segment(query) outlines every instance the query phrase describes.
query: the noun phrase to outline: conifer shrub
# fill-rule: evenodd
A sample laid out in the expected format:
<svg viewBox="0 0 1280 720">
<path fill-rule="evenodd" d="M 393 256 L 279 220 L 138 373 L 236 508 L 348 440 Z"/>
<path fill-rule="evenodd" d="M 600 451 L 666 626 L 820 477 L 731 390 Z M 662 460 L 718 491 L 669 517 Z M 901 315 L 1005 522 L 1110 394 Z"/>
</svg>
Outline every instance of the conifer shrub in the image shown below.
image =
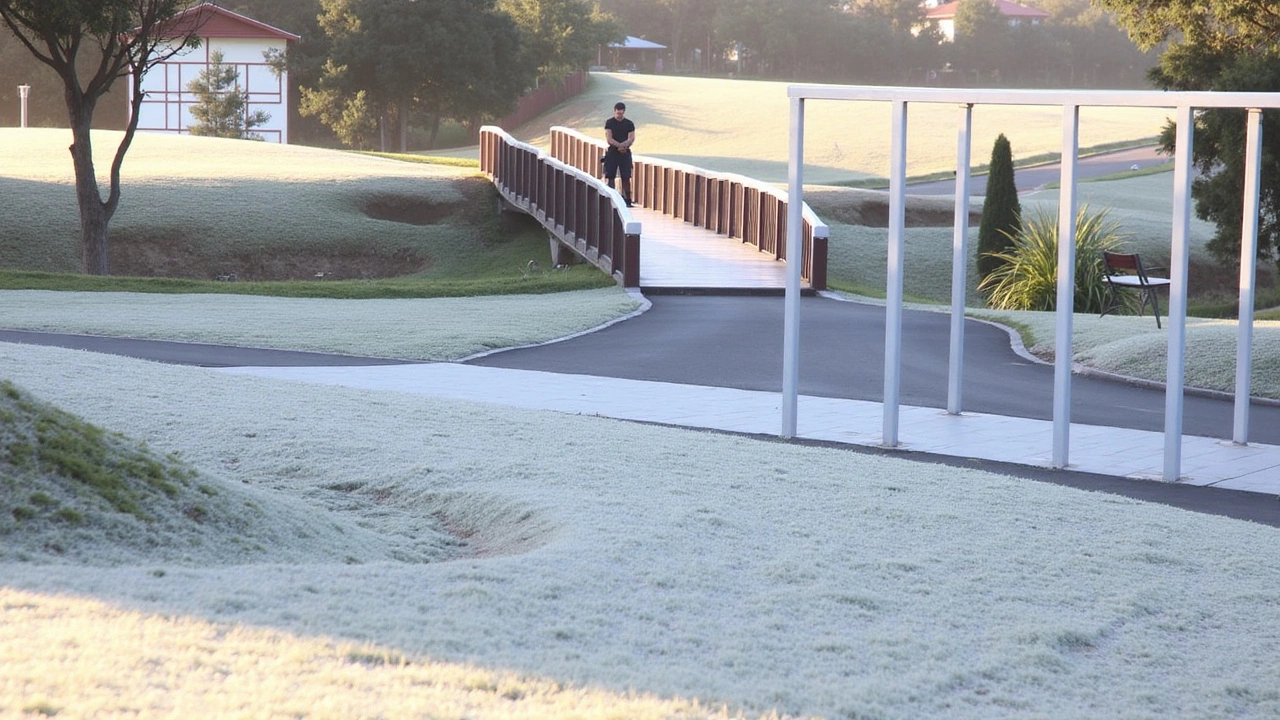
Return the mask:
<svg viewBox="0 0 1280 720">
<path fill-rule="evenodd" d="M 999 134 L 993 147 L 986 191 L 979 230 L 977 266 L 980 282 L 984 280 L 1003 263 L 1002 256 L 1012 248 L 1012 238 L 1016 236 L 1020 228 L 1021 207 L 1018 198 L 1010 144 L 1004 134 Z"/>
</svg>

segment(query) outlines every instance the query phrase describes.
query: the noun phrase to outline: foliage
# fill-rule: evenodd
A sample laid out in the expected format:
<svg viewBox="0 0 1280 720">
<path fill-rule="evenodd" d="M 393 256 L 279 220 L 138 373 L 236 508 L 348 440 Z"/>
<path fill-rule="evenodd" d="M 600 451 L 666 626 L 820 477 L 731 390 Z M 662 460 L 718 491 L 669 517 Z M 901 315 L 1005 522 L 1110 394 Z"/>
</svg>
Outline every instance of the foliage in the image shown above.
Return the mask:
<svg viewBox="0 0 1280 720">
<path fill-rule="evenodd" d="M 30 0 L 0 0 L 0 19 L 35 58 L 55 71 L 62 83 L 73 139 L 71 150 L 75 170 L 84 270 L 96 274 L 108 274 L 108 225 L 120 201 L 120 170 L 135 131 L 143 99 L 142 80 L 147 70 L 198 42 L 199 21 L 173 25 L 174 17 L 191 3 L 187 0 L 100 0 L 93 2 Z M 90 131 L 97 103 L 109 92 L 117 80 L 127 77 L 132 81 L 131 121 L 111 163 L 107 199 L 102 198 L 94 161 Z M 90 72 L 82 72 L 81 63 L 90 65 Z"/>
<path fill-rule="evenodd" d="M 1058 240 L 1058 217 L 1049 210 L 1039 208 L 1028 218 L 1023 218 L 1021 229 L 1011 236 L 1013 248 L 998 254 L 1001 265 L 979 283 L 979 290 L 987 295 L 990 308 L 1009 310 L 1055 310 L 1057 298 Z M 1083 205 L 1078 211 L 1076 222 L 1076 254 L 1074 312 L 1099 313 L 1106 304 L 1107 291 L 1102 251 L 1115 249 L 1125 237 L 1119 230 L 1119 223 L 1110 219 L 1106 210 L 1094 213 Z"/>
<path fill-rule="evenodd" d="M 978 238 L 978 267 L 979 277 L 984 280 L 1003 264 L 1004 255 L 1012 246 L 1012 238 L 1017 236 L 1020 226 L 1021 207 L 1018 198 L 1010 144 L 1005 135 L 1001 134 L 996 138 L 993 146 Z"/>
<path fill-rule="evenodd" d="M 262 136 L 252 132 L 253 128 L 265 124 L 272 116 L 263 110 L 247 112 L 248 92 L 240 89 L 240 71 L 234 64 L 224 64 L 224 53 L 215 50 L 210 57 L 210 64 L 200 71 L 199 75 L 188 84 L 188 89 L 199 101 L 189 109 L 197 122 L 190 127 L 191 134 L 196 135 L 227 138 L 261 140 Z"/>
<path fill-rule="evenodd" d="M 322 0 L 321 26 L 330 43 L 328 58 L 314 86 L 300 88 L 302 114 L 317 116 L 350 144 L 353 139 L 366 146 L 369 120 L 376 117 L 383 129 L 377 147 L 387 150 L 386 129 L 398 127 L 400 151 L 406 150 L 410 120 L 419 119 L 434 131 L 443 117 L 467 120 L 484 115 L 499 115 L 509 111 L 534 77 L 534 69 L 521 64 L 522 39 L 512 20 L 496 10 L 493 0 L 439 0 L 427 3 L 410 0 Z"/>
<path fill-rule="evenodd" d="M 1150 48 L 1166 42 L 1158 67 L 1150 73 L 1150 80 L 1162 90 L 1280 92 L 1280 14 L 1271 0 L 1099 0 L 1100 5 L 1112 11 L 1142 47 Z M 1221 264 L 1238 263 L 1243 201 L 1244 131 L 1242 111 L 1214 110 L 1197 114 L 1193 136 L 1193 161 L 1200 172 L 1192 187 L 1198 217 L 1215 222 L 1218 231 L 1209 248 Z M 1262 180 L 1258 256 L 1263 259 L 1276 259 L 1280 241 L 1280 173 L 1276 170 L 1280 152 L 1280 122 L 1273 113 L 1264 113 Z M 1166 125 L 1161 144 L 1170 153 L 1174 148 L 1174 127 Z"/>
<path fill-rule="evenodd" d="M 585 0 L 498 0 L 497 8 L 508 15 L 515 23 L 520 32 L 523 49 L 522 65 L 535 67 L 539 82 L 554 82 L 572 72 L 585 69 L 595 61 L 598 47 L 622 39 L 623 34 L 616 24 Z"/>
</svg>

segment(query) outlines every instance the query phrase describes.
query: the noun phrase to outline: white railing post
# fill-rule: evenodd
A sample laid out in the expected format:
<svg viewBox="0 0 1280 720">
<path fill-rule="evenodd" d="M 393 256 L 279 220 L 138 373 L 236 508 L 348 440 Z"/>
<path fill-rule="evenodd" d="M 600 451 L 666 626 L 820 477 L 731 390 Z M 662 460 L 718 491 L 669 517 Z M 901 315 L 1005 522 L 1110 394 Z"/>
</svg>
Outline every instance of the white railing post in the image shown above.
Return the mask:
<svg viewBox="0 0 1280 720">
<path fill-rule="evenodd" d="M 1170 297 L 1168 319 L 1169 332 L 1167 356 L 1163 478 L 1167 481 L 1177 481 L 1181 475 L 1181 465 L 1185 348 L 1189 245 L 1193 140 L 1194 134 L 1194 108 L 1186 104 L 1176 107 L 1176 136 L 1170 279 Z"/>
<path fill-rule="evenodd" d="M 802 215 L 802 188 L 804 100 L 794 97 L 791 101 L 789 164 L 789 189 L 787 214 L 786 247 L 787 258 L 784 311 L 782 420 L 780 435 L 784 438 L 796 437 L 798 425 L 798 370 L 801 275 Z"/>
<path fill-rule="evenodd" d="M 1058 253 L 1055 344 L 1052 466 L 1065 469 L 1069 463 L 1072 351 L 1075 286 L 1077 193 L 1076 176 L 1078 162 L 1079 106 L 1067 103 L 1063 107 L 1063 136 L 1058 223 Z"/>
<path fill-rule="evenodd" d="M 898 437 L 903 303 L 905 236 L 905 205 L 907 102 L 897 99 L 893 104 L 890 167 L 890 185 L 886 289 L 887 293 L 883 401 L 883 421 L 882 442 L 885 447 L 896 447 L 899 443 Z"/>
<path fill-rule="evenodd" d="M 1239 293 L 1236 376 L 1234 406 L 1233 443 L 1244 445 L 1248 443 L 1251 388 L 1251 367 L 1260 191 L 1261 138 L 1261 109 L 1250 108 L 1247 113 L 1242 229 L 1240 251 Z"/>
<path fill-rule="evenodd" d="M 957 140 L 957 155 L 951 301 L 951 315 L 947 412 L 951 414 L 960 414 L 962 410 L 962 394 L 965 310 L 967 295 L 968 236 L 969 226 L 971 142 L 972 122 L 972 104 L 962 104 L 960 108 L 961 114 Z"/>
</svg>

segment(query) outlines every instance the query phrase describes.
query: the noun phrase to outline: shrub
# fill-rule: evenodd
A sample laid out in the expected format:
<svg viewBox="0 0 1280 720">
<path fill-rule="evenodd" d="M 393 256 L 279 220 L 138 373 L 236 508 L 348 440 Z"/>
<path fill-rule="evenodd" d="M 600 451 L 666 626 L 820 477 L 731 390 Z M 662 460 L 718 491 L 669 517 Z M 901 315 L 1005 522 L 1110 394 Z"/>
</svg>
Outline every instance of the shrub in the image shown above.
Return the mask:
<svg viewBox="0 0 1280 720">
<path fill-rule="evenodd" d="M 1058 223 L 1055 211 L 1038 208 L 1033 216 L 1022 219 L 1021 229 L 1010 237 L 1013 249 L 996 253 L 1001 265 L 979 283 L 978 289 L 987 296 L 989 306 L 996 309 L 1055 311 L 1057 295 Z M 1081 206 L 1077 215 L 1074 311 L 1100 313 L 1106 302 L 1105 266 L 1102 256 L 1103 250 L 1116 250 L 1126 236 L 1119 232 L 1119 223 L 1110 219 L 1106 210 L 1091 213 L 1087 206 Z"/>
<path fill-rule="evenodd" d="M 1017 194 L 1010 142 L 1001 133 L 994 142 L 978 237 L 978 259 L 977 266 L 980 280 L 984 280 L 1004 262 L 1001 253 L 1006 253 L 1013 247 L 1010 238 L 1015 237 L 1019 229 L 1021 209 Z"/>
</svg>

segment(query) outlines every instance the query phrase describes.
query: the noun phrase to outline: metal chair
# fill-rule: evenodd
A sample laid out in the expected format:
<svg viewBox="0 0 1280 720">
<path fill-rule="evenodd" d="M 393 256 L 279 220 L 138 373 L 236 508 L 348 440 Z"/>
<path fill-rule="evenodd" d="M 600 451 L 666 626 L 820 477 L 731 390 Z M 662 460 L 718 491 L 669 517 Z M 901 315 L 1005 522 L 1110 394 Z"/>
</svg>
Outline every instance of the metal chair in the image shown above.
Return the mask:
<svg viewBox="0 0 1280 720">
<path fill-rule="evenodd" d="M 1104 251 L 1103 256 L 1106 269 L 1105 280 L 1108 286 L 1108 299 L 1100 317 L 1120 308 L 1122 302 L 1118 291 L 1131 290 L 1140 292 L 1139 316 L 1143 315 L 1147 304 L 1151 304 L 1158 328 L 1161 328 L 1158 289 L 1170 285 L 1170 279 L 1148 276 L 1138 254 L 1124 254 Z"/>
</svg>

